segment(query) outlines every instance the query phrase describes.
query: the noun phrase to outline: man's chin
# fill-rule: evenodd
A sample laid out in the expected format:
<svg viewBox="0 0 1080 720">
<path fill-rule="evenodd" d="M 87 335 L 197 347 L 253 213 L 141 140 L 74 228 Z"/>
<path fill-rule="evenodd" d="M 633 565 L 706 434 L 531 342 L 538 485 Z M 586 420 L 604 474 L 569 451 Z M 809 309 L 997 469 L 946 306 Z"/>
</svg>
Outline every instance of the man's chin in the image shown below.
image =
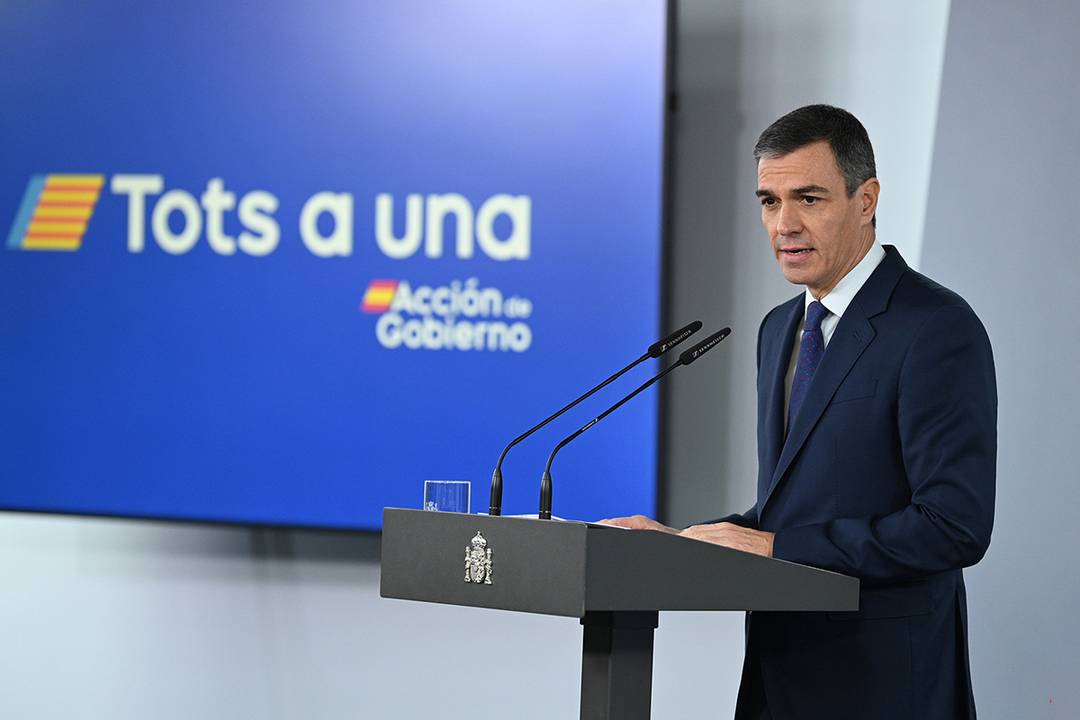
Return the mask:
<svg viewBox="0 0 1080 720">
<path fill-rule="evenodd" d="M 805 286 L 810 284 L 814 277 L 813 273 L 807 272 L 806 269 L 787 267 L 781 262 L 781 271 L 787 281 L 791 284 Z"/>
</svg>

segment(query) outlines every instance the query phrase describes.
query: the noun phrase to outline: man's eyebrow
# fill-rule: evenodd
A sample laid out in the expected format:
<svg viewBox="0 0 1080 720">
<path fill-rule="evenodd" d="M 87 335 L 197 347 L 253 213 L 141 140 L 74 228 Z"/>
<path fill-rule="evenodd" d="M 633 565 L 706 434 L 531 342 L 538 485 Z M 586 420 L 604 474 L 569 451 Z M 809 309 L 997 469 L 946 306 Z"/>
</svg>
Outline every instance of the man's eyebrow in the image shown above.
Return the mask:
<svg viewBox="0 0 1080 720">
<path fill-rule="evenodd" d="M 819 185 L 806 185 L 794 189 L 792 193 L 796 195 L 817 194 L 829 194 L 829 189 Z"/>
<path fill-rule="evenodd" d="M 791 192 L 792 195 L 800 196 L 810 194 L 829 194 L 829 189 L 819 185 L 811 184 L 794 188 Z M 776 197 L 776 193 L 767 189 L 760 188 L 754 193 L 758 197 Z"/>
</svg>

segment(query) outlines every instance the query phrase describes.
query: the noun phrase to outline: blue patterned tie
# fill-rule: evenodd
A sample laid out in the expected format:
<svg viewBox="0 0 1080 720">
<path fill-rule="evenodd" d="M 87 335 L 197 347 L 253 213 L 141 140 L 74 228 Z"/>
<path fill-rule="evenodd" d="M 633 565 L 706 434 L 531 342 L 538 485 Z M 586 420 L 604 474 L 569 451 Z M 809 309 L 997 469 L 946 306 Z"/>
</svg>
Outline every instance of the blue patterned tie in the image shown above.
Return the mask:
<svg viewBox="0 0 1080 720">
<path fill-rule="evenodd" d="M 789 431 L 792 426 L 825 350 L 825 345 L 820 323 L 829 312 L 819 301 L 813 301 L 807 308 L 803 334 L 796 368 L 792 383 L 788 411 L 788 425 Z"/>
</svg>

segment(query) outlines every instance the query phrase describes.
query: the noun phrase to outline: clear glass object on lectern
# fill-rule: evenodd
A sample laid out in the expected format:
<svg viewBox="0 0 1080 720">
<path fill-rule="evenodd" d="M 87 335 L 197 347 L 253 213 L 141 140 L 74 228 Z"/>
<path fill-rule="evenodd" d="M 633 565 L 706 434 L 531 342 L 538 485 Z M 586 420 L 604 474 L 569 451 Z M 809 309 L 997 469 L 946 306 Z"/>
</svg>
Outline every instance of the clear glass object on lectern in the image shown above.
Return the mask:
<svg viewBox="0 0 1080 720">
<path fill-rule="evenodd" d="M 432 511 L 470 513 L 471 483 L 466 480 L 424 480 L 424 500 L 423 509 Z"/>
</svg>

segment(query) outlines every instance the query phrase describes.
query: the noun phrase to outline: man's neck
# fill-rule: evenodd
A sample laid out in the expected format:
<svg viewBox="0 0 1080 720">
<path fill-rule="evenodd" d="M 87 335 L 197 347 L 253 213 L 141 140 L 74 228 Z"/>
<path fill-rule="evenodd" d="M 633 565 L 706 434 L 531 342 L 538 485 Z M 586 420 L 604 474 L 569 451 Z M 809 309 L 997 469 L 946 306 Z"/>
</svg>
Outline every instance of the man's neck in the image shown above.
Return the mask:
<svg viewBox="0 0 1080 720">
<path fill-rule="evenodd" d="M 823 288 L 813 288 L 808 286 L 808 289 L 816 300 L 820 301 L 825 297 L 838 285 L 840 281 L 850 273 L 865 257 L 874 244 L 876 239 L 876 234 L 872 226 L 863 239 L 863 243 L 860 251 L 842 272 L 837 275 L 828 285 Z"/>
</svg>

